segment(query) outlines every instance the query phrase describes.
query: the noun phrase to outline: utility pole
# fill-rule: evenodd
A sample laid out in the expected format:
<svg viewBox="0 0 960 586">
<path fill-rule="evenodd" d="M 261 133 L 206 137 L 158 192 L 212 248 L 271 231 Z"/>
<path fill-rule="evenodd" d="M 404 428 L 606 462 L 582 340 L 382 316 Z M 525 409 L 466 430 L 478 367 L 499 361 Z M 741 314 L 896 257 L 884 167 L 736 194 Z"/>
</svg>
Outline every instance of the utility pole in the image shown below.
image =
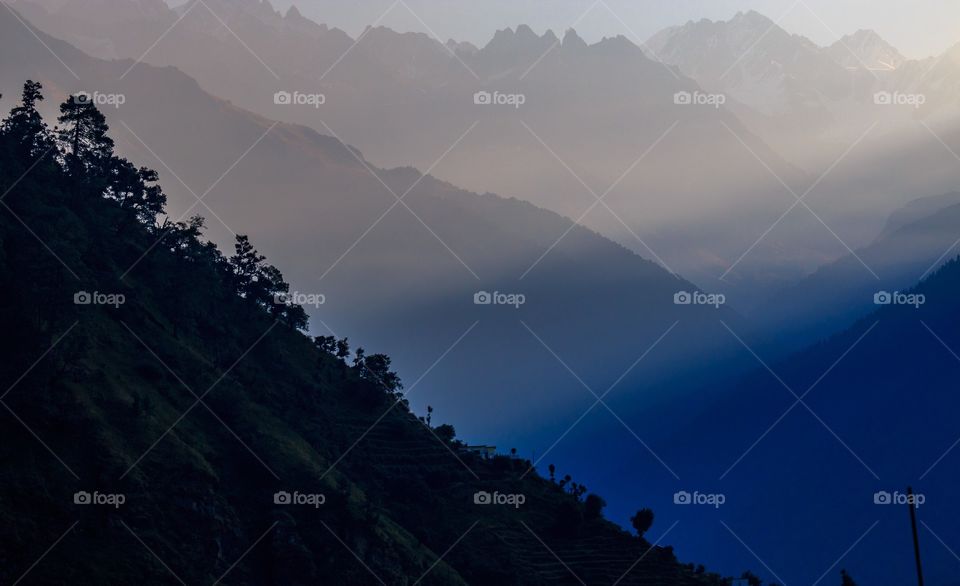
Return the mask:
<svg viewBox="0 0 960 586">
<path fill-rule="evenodd" d="M 913 541 L 917 572 L 919 586 L 924 585 L 917 528 L 916 511 L 916 505 L 912 487 L 907 487 L 907 502 L 909 507 Z"/>
</svg>

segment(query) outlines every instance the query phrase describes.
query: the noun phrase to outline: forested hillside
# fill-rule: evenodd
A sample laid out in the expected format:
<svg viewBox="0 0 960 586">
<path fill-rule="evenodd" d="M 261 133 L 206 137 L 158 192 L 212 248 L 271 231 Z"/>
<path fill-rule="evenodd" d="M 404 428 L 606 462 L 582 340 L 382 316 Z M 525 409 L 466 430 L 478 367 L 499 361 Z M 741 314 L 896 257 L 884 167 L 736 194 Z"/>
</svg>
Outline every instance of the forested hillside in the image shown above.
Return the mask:
<svg viewBox="0 0 960 586">
<path fill-rule="evenodd" d="M 49 129 L 37 111 L 43 88 L 28 81 L 21 101 L 0 126 L 0 320 L 4 333 L 0 369 L 3 440 L 0 444 L 0 582 L 32 584 L 228 583 L 237 584 L 721 584 L 720 578 L 680 562 L 656 539 L 668 529 L 646 512 L 637 516 L 637 537 L 602 518 L 603 500 L 560 471 L 547 480 L 514 455 L 480 455 L 456 441 L 454 427 L 410 413 L 400 381 L 386 356 L 350 348 L 349 341 L 306 336 L 306 313 L 283 297 L 290 287 L 247 238 L 239 236 L 234 254 L 224 254 L 202 237 L 202 219 L 174 222 L 163 215 L 165 199 L 154 172 L 117 157 L 103 117 L 89 101 L 74 95 L 61 105 L 57 128 Z"/>
</svg>

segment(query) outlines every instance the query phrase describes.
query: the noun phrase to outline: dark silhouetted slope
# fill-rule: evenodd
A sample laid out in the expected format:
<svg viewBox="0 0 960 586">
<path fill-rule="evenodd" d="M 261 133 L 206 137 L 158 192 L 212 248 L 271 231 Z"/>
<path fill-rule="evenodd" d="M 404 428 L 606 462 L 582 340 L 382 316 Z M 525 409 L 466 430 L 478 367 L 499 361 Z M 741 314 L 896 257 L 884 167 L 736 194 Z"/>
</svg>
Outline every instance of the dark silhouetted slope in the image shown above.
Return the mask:
<svg viewBox="0 0 960 586">
<path fill-rule="evenodd" d="M 201 239 L 194 225 L 153 224 L 136 218 L 147 213 L 139 197 L 151 181 L 132 182 L 123 198 L 109 169 L 120 161 L 96 154 L 106 139 L 91 133 L 76 151 L 46 151 L 49 139 L 21 141 L 23 122 L 9 121 L 0 134 L 0 191 L 5 194 L 0 219 L 0 314 L 4 418 L 0 486 L 0 579 L 33 584 L 184 583 L 224 582 L 242 584 L 554 584 L 620 580 L 621 584 L 720 585 L 716 576 L 697 574 L 676 562 L 671 550 L 632 536 L 594 514 L 578 498 L 528 469 L 529 461 L 503 456 L 488 459 L 466 452 L 448 429 L 413 416 L 381 358 L 357 354 L 352 366 L 289 325 L 284 313 L 255 292 L 282 283 L 282 276 L 255 259 L 256 271 Z M 477 490 L 524 495 L 520 508 L 475 503 Z M 324 496 L 319 507 L 284 503 L 282 493 Z M 111 498 L 118 506 L 96 504 L 100 498 Z M 548 553 L 552 549 L 567 559 L 563 563 Z M 138 259 L 141 271 L 126 271 Z"/>
</svg>

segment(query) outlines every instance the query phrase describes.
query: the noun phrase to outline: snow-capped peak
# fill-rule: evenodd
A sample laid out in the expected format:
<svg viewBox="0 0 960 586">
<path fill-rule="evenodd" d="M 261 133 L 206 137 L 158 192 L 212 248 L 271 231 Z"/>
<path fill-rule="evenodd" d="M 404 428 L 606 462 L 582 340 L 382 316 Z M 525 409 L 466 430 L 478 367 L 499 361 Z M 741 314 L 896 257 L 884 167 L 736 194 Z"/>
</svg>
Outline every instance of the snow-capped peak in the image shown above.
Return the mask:
<svg viewBox="0 0 960 586">
<path fill-rule="evenodd" d="M 873 30 L 863 29 L 845 36 L 825 50 L 836 61 L 848 69 L 868 69 L 874 71 L 891 71 L 896 69 L 906 60 L 902 54 Z"/>
</svg>

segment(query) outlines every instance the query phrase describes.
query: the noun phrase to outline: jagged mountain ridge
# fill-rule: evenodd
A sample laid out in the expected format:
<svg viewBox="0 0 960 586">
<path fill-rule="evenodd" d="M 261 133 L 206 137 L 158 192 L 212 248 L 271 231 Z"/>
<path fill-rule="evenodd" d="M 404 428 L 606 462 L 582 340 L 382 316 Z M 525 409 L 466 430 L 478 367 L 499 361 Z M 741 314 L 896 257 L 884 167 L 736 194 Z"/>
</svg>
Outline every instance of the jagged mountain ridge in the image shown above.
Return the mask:
<svg viewBox="0 0 960 586">
<path fill-rule="evenodd" d="M 767 194 L 781 187 L 752 155 L 751 150 L 790 184 L 801 185 L 807 180 L 724 109 L 677 106 L 675 93 L 698 91 L 697 84 L 651 58 L 622 35 L 588 45 L 572 30 L 559 39 L 551 30 L 538 34 L 526 26 L 500 30 L 484 47 L 457 52 L 424 35 L 403 35 L 377 26 L 355 40 L 336 30 L 310 36 L 295 34 L 279 13 L 261 19 L 226 2 L 208 2 L 212 10 L 245 42 L 241 44 L 203 7 L 196 8 L 144 57 L 147 63 L 177 66 L 195 78 L 210 92 L 267 117 L 307 125 L 327 135 L 330 128 L 380 166 L 429 168 L 474 121 L 480 123 L 434 170 L 439 177 L 470 190 L 518 197 L 569 217 L 579 218 L 594 200 L 590 190 L 600 194 L 621 179 L 605 200 L 620 220 L 601 207 L 584 217 L 585 224 L 639 253 L 651 254 L 634 233 L 653 249 L 683 251 L 665 261 L 696 280 L 713 280 L 752 243 L 747 232 L 725 235 L 697 229 L 698 238 L 681 243 L 673 238 L 680 226 L 705 219 L 734 215 L 761 231 L 776 213 Z M 56 14 L 25 13 L 43 30 L 84 46 L 80 37 L 126 38 L 112 41 L 130 58 L 138 58 L 166 27 L 145 20 L 136 34 L 60 20 Z M 323 93 L 327 100 L 321 109 L 276 106 L 273 94 L 279 90 Z M 521 108 L 481 107 L 474 103 L 478 91 L 525 95 Z M 590 187 L 574 179 L 558 158 Z M 757 256 L 771 253 L 760 245 Z"/>
<path fill-rule="evenodd" d="M 754 11 L 738 14 L 727 22 L 703 20 L 664 30 L 652 37 L 646 44 L 659 58 L 678 67 L 707 88 L 729 92 L 731 97 L 767 115 L 781 115 L 796 107 L 819 108 L 821 100 L 839 99 L 849 88 L 849 80 L 844 70 L 807 38 L 790 34 L 766 17 Z M 810 86 L 817 87 L 815 93 Z"/>
</svg>

